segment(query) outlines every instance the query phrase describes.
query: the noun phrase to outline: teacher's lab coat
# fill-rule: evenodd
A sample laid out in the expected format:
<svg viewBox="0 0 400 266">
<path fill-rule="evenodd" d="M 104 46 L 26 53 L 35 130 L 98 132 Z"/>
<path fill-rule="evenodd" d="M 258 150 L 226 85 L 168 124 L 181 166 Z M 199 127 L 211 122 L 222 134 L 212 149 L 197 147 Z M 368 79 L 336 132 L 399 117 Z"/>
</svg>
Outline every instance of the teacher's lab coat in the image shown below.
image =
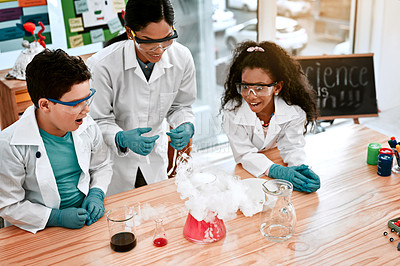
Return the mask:
<svg viewBox="0 0 400 266">
<path fill-rule="evenodd" d="M 194 115 L 192 111 L 192 106 L 196 97 L 196 88 L 195 69 L 192 56 L 188 48 L 176 42 L 168 49 L 163 54 L 160 61 L 155 64 L 149 81 L 147 81 L 137 60 L 133 40 L 128 40 L 116 43 L 103 49 L 88 59 L 87 63 L 93 74 L 92 85 L 97 91 L 92 104 L 90 114 L 100 126 L 106 143 L 112 149 L 114 156 L 113 177 L 108 191 L 109 195 L 129 190 L 134 188 L 137 170 L 139 166 L 148 184 L 167 179 L 168 156 L 167 158 L 168 139 L 165 133 L 169 129 L 169 125 L 175 128 L 186 121 L 194 124 Z M 116 132 L 130 130 L 140 127 L 151 127 L 152 131 L 142 136 L 149 136 L 160 135 L 152 151 L 147 157 L 150 163 L 148 165 L 146 158 L 133 152 L 128 149 L 126 153 L 122 153 L 117 147 L 115 140 Z"/>
<path fill-rule="evenodd" d="M 235 110 L 230 111 L 226 109 L 231 109 L 233 103 L 228 103 L 227 107 L 223 113 L 223 128 L 228 137 L 235 161 L 242 164 L 243 168 L 256 177 L 262 177 L 270 167 L 274 163 L 263 154 L 258 152 L 272 148 L 277 147 L 283 160 L 288 166 L 299 165 L 306 162 L 306 155 L 304 150 L 305 142 L 303 132 L 306 119 L 306 114 L 298 105 L 289 105 L 280 97 L 274 97 L 275 112 L 270 121 L 267 133 L 265 136 L 260 120 L 250 108 L 244 98 L 240 107 Z"/>
<path fill-rule="evenodd" d="M 33 233 L 45 228 L 52 208 L 59 209 L 61 200 L 52 168 L 41 137 L 35 116 L 35 106 L 30 106 L 24 113 L 20 119 L 0 133 L 0 215 L 8 222 Z M 83 120 L 83 124 L 76 130 L 72 132 L 77 159 L 82 172 L 78 182 L 78 189 L 87 196 L 90 188 L 97 187 L 106 193 L 112 174 L 112 170 L 109 151 L 104 143 L 100 129 L 91 117 L 87 116 Z"/>
</svg>

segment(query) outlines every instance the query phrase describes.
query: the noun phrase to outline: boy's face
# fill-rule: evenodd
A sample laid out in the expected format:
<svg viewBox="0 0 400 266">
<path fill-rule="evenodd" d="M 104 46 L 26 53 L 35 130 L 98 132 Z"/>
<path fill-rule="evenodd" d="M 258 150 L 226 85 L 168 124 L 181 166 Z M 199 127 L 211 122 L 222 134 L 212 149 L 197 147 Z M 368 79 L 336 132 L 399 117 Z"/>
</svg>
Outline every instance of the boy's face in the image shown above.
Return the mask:
<svg viewBox="0 0 400 266">
<path fill-rule="evenodd" d="M 86 103 L 87 101 L 82 102 L 74 106 L 69 106 L 58 103 L 55 103 L 47 99 L 47 103 L 46 118 L 41 120 L 42 124 L 40 127 L 48 133 L 53 135 L 62 137 L 69 131 L 73 131 L 79 128 L 79 127 L 83 122 L 83 118 L 86 117 L 89 111 L 89 107 Z M 89 81 L 88 80 L 81 83 L 73 85 L 70 91 L 66 93 L 58 100 L 64 102 L 71 102 L 78 101 L 87 97 L 93 92 L 90 89 Z"/>
</svg>

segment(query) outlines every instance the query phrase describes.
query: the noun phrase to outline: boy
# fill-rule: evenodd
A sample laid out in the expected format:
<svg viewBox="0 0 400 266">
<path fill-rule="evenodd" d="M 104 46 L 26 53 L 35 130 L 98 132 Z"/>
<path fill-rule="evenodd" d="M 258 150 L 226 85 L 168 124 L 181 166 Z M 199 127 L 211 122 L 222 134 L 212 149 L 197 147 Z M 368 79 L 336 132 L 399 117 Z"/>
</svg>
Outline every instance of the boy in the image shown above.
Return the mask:
<svg viewBox="0 0 400 266">
<path fill-rule="evenodd" d="M 18 121 L 0 133 L 0 179 L 2 184 L 0 188 L 0 215 L 8 222 L 33 233 L 43 229 L 47 226 L 57 226 L 75 229 L 94 223 L 105 214 L 103 200 L 112 176 L 112 169 L 109 152 L 103 141 L 101 132 L 94 120 L 88 116 L 89 106 L 95 92 L 89 85 L 91 74 L 81 58 L 70 56 L 60 49 L 53 51 L 47 49 L 34 57 L 27 67 L 26 76 L 28 91 L 34 105 L 29 107 Z"/>
</svg>

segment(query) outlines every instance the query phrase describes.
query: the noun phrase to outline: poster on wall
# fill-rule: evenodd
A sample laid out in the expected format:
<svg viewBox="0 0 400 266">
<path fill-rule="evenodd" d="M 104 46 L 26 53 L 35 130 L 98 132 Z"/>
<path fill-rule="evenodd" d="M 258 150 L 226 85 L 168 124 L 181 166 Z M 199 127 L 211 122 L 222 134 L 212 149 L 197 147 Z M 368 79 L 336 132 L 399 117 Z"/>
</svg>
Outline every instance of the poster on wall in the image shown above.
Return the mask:
<svg viewBox="0 0 400 266">
<path fill-rule="evenodd" d="M 48 12 L 47 1 L 45 0 L 0 0 L 0 53 L 24 49 L 21 43 L 25 40 L 31 42 L 39 40 L 39 31 L 45 44 L 51 44 L 52 42 Z M 34 23 L 33 34 L 25 30 L 23 25 L 27 23 Z M 39 26 L 39 22 L 42 22 L 43 26 Z"/>
<path fill-rule="evenodd" d="M 68 48 L 72 48 L 86 45 L 98 42 L 103 42 L 116 37 L 123 28 L 122 9 L 124 11 L 127 0 L 67 0 L 63 1 L 61 0 Z"/>
</svg>

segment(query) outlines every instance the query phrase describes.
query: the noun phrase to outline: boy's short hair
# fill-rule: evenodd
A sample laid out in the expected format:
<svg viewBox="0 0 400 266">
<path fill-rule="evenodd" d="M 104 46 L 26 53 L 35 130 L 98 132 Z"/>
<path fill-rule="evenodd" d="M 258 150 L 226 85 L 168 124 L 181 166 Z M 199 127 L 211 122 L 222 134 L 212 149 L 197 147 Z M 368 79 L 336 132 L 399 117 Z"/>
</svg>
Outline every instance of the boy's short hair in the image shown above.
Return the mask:
<svg viewBox="0 0 400 266">
<path fill-rule="evenodd" d="M 39 98 L 50 98 L 59 100 L 65 93 L 69 92 L 72 86 L 76 84 L 79 84 L 90 79 L 91 78 L 91 74 L 88 68 L 84 62 L 80 57 L 73 56 L 69 56 L 66 52 L 61 49 L 53 50 L 45 49 L 45 50 L 36 55 L 31 62 L 27 65 L 26 74 L 26 79 L 28 91 L 32 101 L 37 106 Z"/>
</svg>

